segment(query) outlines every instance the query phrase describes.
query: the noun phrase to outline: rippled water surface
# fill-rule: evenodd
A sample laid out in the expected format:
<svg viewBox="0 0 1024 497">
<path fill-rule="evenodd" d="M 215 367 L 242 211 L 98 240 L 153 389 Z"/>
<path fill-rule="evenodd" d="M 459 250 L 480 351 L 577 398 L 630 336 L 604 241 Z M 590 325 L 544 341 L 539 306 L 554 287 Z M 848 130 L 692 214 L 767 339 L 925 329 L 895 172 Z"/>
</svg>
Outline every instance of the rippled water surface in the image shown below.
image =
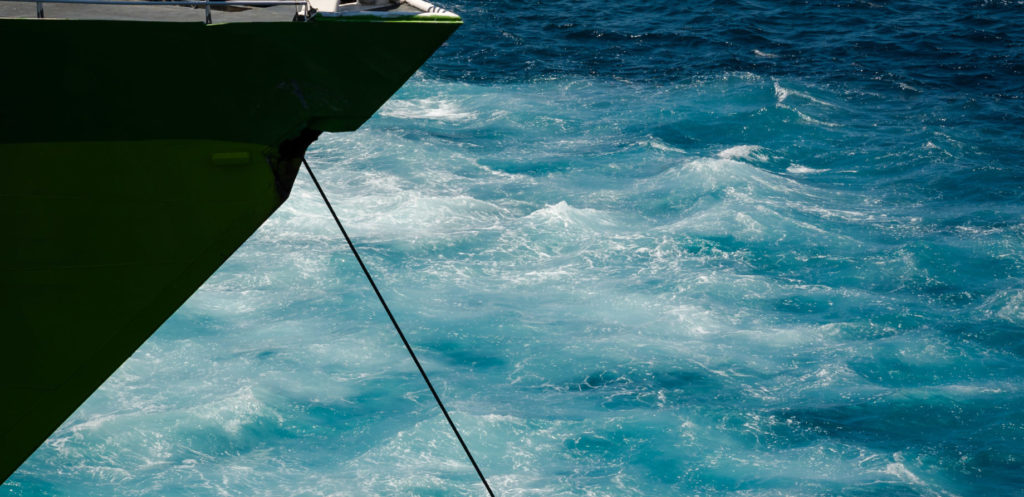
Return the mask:
<svg viewBox="0 0 1024 497">
<path fill-rule="evenodd" d="M 1015 1 L 697 1 L 618 2 L 449 2 L 467 23 L 387 105 L 357 133 L 323 135 L 307 155 L 495 489 L 500 496 L 1023 496 L 1024 478 L 1024 5 Z M 0 489 L 4 495 L 325 496 L 484 495 L 477 480 L 307 178 L 300 175 L 291 199 Z"/>
</svg>

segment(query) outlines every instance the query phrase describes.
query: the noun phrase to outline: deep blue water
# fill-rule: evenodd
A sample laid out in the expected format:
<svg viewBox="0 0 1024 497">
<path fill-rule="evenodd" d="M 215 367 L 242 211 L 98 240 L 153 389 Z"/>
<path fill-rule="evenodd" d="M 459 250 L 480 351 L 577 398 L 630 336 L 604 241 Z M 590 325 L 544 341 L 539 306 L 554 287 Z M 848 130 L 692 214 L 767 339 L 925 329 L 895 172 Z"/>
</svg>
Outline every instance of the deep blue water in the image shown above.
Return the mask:
<svg viewBox="0 0 1024 497">
<path fill-rule="evenodd" d="M 626 3 L 527 0 L 446 3 L 467 23 L 382 110 L 357 133 L 324 135 L 308 155 L 499 496 L 1024 496 L 1024 1 L 661 1 Z M 1 488 L 4 495 L 324 496 L 483 495 L 482 489 L 306 177 L 300 176 L 291 199 Z"/>
</svg>

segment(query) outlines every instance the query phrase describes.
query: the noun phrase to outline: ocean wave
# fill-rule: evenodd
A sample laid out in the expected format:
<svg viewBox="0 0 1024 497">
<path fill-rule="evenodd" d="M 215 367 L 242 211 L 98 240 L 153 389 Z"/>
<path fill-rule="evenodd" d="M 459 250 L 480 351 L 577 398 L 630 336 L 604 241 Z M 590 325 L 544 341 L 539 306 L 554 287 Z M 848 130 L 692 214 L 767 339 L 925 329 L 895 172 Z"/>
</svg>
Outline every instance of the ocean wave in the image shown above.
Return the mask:
<svg viewBox="0 0 1024 497">
<path fill-rule="evenodd" d="M 731 66 L 649 82 L 587 73 L 532 79 L 510 75 L 498 85 L 437 78 L 437 66 L 415 77 L 388 107 L 356 133 L 323 135 L 307 155 L 384 294 L 487 474 L 502 495 L 943 495 L 1004 494 L 1015 489 L 1021 430 L 1005 416 L 1020 411 L 1023 235 L 1020 219 L 1019 145 L 981 117 L 984 106 L 964 108 L 961 91 L 936 94 L 934 82 L 905 79 L 921 92 L 908 91 L 864 68 L 863 80 Z M 287 494 L 390 495 L 473 494 L 481 489 L 310 181 L 301 175 L 288 202 L 2 488 L 13 495 L 274 495 Z M 792 64 L 794 48 L 761 42 L 760 64 Z M 601 28 L 622 43 L 660 43 L 659 37 Z M 445 64 L 471 51 L 486 60 L 486 48 L 460 46 Z M 580 24 L 608 16 L 584 12 Z M 525 47 L 532 38 L 508 27 Z"/>
</svg>

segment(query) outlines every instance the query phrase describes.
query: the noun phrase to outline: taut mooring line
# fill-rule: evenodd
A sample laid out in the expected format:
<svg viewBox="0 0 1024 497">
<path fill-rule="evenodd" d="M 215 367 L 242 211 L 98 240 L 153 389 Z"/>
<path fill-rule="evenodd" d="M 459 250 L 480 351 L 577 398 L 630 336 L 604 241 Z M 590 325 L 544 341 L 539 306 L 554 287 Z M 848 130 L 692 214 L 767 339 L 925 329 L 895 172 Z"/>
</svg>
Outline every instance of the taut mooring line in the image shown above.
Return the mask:
<svg viewBox="0 0 1024 497">
<path fill-rule="evenodd" d="M 302 161 L 309 175 L 333 217 L 344 238 L 383 307 L 406 348 L 413 360 L 443 414 L 488 493 L 491 497 L 495 495 L 480 468 L 431 382 L 411 346 L 392 313 L 350 238 L 308 163 L 304 157 Z"/>
</svg>

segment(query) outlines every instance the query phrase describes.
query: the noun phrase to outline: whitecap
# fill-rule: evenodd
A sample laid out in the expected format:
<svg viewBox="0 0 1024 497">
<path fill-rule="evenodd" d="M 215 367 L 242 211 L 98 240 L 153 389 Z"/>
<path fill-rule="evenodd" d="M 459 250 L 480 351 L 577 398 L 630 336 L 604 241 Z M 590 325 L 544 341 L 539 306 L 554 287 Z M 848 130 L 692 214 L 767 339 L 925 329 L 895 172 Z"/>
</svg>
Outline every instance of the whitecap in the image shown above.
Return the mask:
<svg viewBox="0 0 1024 497">
<path fill-rule="evenodd" d="M 822 100 L 804 92 L 784 87 L 776 81 L 773 85 L 774 92 L 777 99 L 777 103 L 781 103 L 791 96 L 802 98 L 811 102 L 827 107 L 837 107 L 833 103 Z"/>
<path fill-rule="evenodd" d="M 789 194 L 804 191 L 807 187 L 790 178 L 776 174 L 743 161 L 722 157 L 717 158 L 701 158 L 689 161 L 678 167 L 674 167 L 644 182 L 663 187 L 669 183 L 692 194 L 699 194 L 715 191 L 726 191 L 731 194 L 751 193 L 763 187 L 772 192 Z M 760 152 L 760 147 L 740 146 L 721 151 L 719 155 L 748 158 L 749 161 L 767 160 L 767 156 Z"/>
<path fill-rule="evenodd" d="M 839 127 L 839 124 L 820 120 L 812 117 L 796 109 L 791 109 L 804 121 L 813 124 L 826 127 Z"/>
<path fill-rule="evenodd" d="M 920 93 L 922 91 L 917 88 L 902 82 L 898 82 L 897 85 L 899 88 L 904 90 L 909 91 Z"/>
<path fill-rule="evenodd" d="M 768 160 L 768 156 L 763 153 L 764 148 L 756 145 L 738 145 L 726 149 L 718 153 L 717 156 L 722 159 L 743 160 L 751 160 L 763 162 Z"/>
<path fill-rule="evenodd" d="M 469 120 L 477 118 L 477 113 L 462 110 L 456 102 L 440 98 L 431 98 L 404 100 L 391 100 L 382 107 L 379 112 L 381 116 L 393 117 L 403 119 L 427 119 L 447 121 L 458 121 Z"/>
<path fill-rule="evenodd" d="M 786 171 L 792 174 L 818 174 L 823 173 L 829 171 L 829 169 L 817 169 L 811 168 L 795 163 L 787 167 Z"/>
<path fill-rule="evenodd" d="M 784 87 L 779 84 L 778 82 L 774 82 L 773 85 L 774 94 L 776 98 L 777 103 L 782 103 L 785 99 L 789 97 L 790 91 Z"/>
<path fill-rule="evenodd" d="M 257 398 L 251 387 L 245 386 L 232 394 L 218 399 L 210 403 L 193 408 L 191 412 L 198 418 L 211 421 L 217 425 L 227 433 L 231 435 L 236 435 L 240 433 L 242 428 L 264 417 L 271 417 L 279 423 L 284 421 L 282 417 L 271 409 L 263 402 Z"/>
<path fill-rule="evenodd" d="M 901 453 L 897 453 L 893 455 L 894 462 L 887 464 L 883 472 L 894 476 L 900 480 L 916 487 L 924 491 L 928 495 L 939 496 L 954 497 L 957 495 L 943 490 L 937 491 L 918 476 L 909 470 L 903 462 L 903 457 Z"/>
<path fill-rule="evenodd" d="M 574 208 L 564 200 L 554 204 L 550 204 L 527 215 L 525 219 L 543 224 L 560 226 L 564 228 L 575 227 L 587 227 L 606 226 L 614 224 L 604 213 L 595 209 L 587 208 Z"/>
<path fill-rule="evenodd" d="M 353 198 L 336 207 L 363 235 L 375 234 L 387 238 L 395 237 L 410 238 L 429 237 L 435 239 L 492 228 L 498 224 L 501 217 L 507 214 L 500 206 L 465 195 L 431 195 L 410 191 L 405 191 L 397 194 L 360 196 Z"/>
<path fill-rule="evenodd" d="M 647 146 L 656 150 L 667 152 L 682 153 L 686 153 L 686 151 L 682 149 L 670 146 L 666 144 L 662 141 L 656 138 L 650 140 L 638 142 L 637 144 L 643 146 Z"/>
<path fill-rule="evenodd" d="M 1024 290 L 1020 289 L 1006 289 L 998 292 L 994 295 L 986 300 L 982 307 L 984 313 L 989 316 L 1014 324 L 1020 324 L 1024 323 Z"/>
</svg>

